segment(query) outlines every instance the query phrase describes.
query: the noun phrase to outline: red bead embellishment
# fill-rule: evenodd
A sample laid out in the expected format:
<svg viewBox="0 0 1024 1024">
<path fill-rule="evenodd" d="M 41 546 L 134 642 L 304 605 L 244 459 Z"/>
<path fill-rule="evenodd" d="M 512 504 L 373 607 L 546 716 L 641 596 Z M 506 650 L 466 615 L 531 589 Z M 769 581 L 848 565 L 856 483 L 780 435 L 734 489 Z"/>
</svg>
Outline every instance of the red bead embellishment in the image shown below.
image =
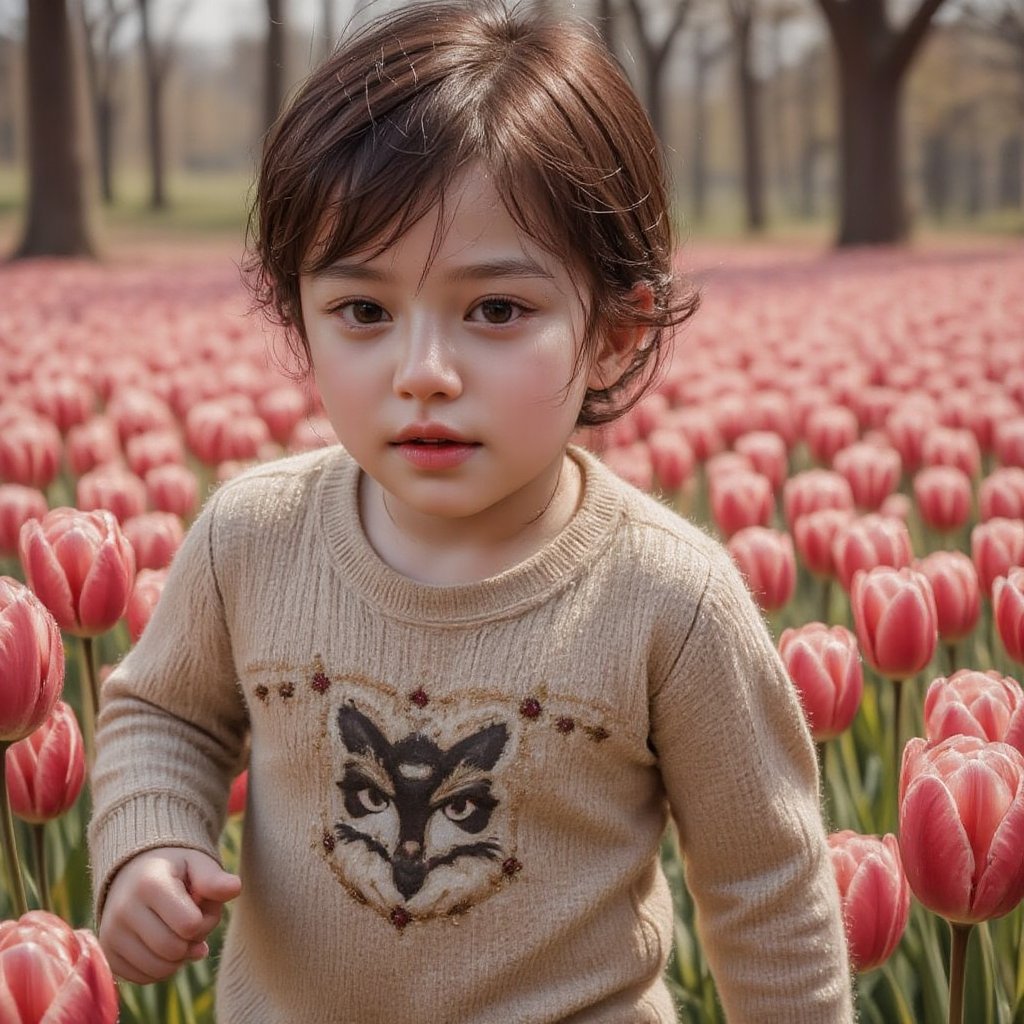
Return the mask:
<svg viewBox="0 0 1024 1024">
<path fill-rule="evenodd" d="M 330 832 L 325 830 L 322 837 L 322 845 L 327 852 L 333 852 L 336 845 L 336 840 L 334 835 Z"/>
<path fill-rule="evenodd" d="M 569 716 L 562 716 L 557 719 L 556 724 L 556 729 L 563 734 L 568 734 L 574 731 L 575 727 L 575 722 L 573 718 Z"/>
<path fill-rule="evenodd" d="M 411 916 L 403 907 L 395 907 L 390 914 L 390 922 L 399 930 L 403 929 L 411 922 Z"/>
<path fill-rule="evenodd" d="M 330 686 L 330 680 L 323 672 L 317 671 L 313 676 L 311 682 L 311 687 L 318 693 L 323 694 Z"/>
<path fill-rule="evenodd" d="M 542 708 L 540 703 L 535 697 L 529 697 L 522 700 L 519 707 L 520 714 L 527 719 L 536 720 L 541 714 Z"/>
<path fill-rule="evenodd" d="M 269 689 L 266 685 L 260 684 L 254 689 L 255 696 L 262 702 L 266 702 L 269 695 Z"/>
<path fill-rule="evenodd" d="M 425 707 L 429 702 L 429 698 L 426 692 L 420 687 L 409 695 L 409 700 L 418 707 L 421 708 Z"/>
<path fill-rule="evenodd" d="M 502 864 L 502 873 L 507 877 L 512 877 L 522 870 L 522 864 L 514 857 L 508 857 Z"/>
<path fill-rule="evenodd" d="M 278 689 L 280 696 L 284 699 L 288 699 L 294 696 L 294 683 L 290 682 L 284 682 L 279 685 Z"/>
</svg>

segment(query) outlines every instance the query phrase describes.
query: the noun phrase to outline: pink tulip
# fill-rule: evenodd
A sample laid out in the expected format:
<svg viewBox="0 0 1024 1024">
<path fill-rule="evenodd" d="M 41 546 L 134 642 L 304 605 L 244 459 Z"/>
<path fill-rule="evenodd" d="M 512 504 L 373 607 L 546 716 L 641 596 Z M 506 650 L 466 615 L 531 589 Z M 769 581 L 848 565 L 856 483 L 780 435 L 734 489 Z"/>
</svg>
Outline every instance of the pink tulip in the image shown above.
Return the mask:
<svg viewBox="0 0 1024 1024">
<path fill-rule="evenodd" d="M 901 940 L 908 920 L 910 903 L 910 890 L 904 873 L 897 840 L 894 835 L 861 835 L 848 829 L 828 835 L 828 848 L 840 896 L 850 959 L 855 971 L 864 972 L 879 966 L 887 960 Z"/>
<path fill-rule="evenodd" d="M 894 492 L 884 499 L 878 510 L 880 515 L 899 520 L 906 524 L 909 520 L 913 506 L 909 497 L 901 492 Z"/>
<path fill-rule="evenodd" d="M 248 770 L 243 770 L 233 781 L 230 789 L 227 806 L 227 815 L 232 816 L 242 814 L 245 810 L 247 799 L 249 775 Z"/>
<path fill-rule="evenodd" d="M 266 391 L 256 402 L 256 410 L 266 423 L 274 440 L 283 446 L 287 443 L 296 425 L 306 413 L 308 408 L 308 400 L 299 388 L 289 385 L 283 385 Z"/>
<path fill-rule="evenodd" d="M 869 570 L 881 566 L 900 568 L 909 566 L 912 558 L 911 541 L 907 525 L 896 518 L 874 514 L 869 514 L 854 519 L 845 527 L 838 531 L 833 542 L 832 554 L 837 576 L 844 589 L 849 590 L 854 576 L 859 570 Z"/>
<path fill-rule="evenodd" d="M 915 477 L 913 484 L 914 494 L 921 520 L 928 526 L 937 531 L 946 532 L 958 529 L 966 524 L 971 513 L 972 487 L 971 480 L 963 471 L 951 466 L 932 466 L 921 470 Z"/>
<path fill-rule="evenodd" d="M 668 402 L 665 396 L 657 392 L 653 392 L 648 394 L 643 398 L 630 410 L 629 415 L 636 427 L 638 439 L 647 439 L 658 427 L 662 426 L 668 407 Z"/>
<path fill-rule="evenodd" d="M 37 416 L 29 416 L 9 422 L 0 433 L 0 479 L 44 491 L 54 480 L 60 467 L 62 444 L 60 435 L 56 427 L 49 421 Z"/>
<path fill-rule="evenodd" d="M 922 462 L 924 466 L 932 466 L 943 465 L 956 467 L 969 477 L 974 478 L 980 473 L 981 457 L 980 447 L 974 434 L 970 430 L 941 427 L 934 427 L 925 435 L 922 445 Z"/>
<path fill-rule="evenodd" d="M 752 526 L 766 526 L 770 523 L 774 509 L 774 500 L 770 479 L 753 471 L 745 471 L 713 476 L 710 480 L 709 489 L 711 510 L 715 523 L 726 537 L 730 537 L 741 529 Z"/>
<path fill-rule="evenodd" d="M 750 460 L 745 456 L 733 450 L 726 450 L 712 455 L 705 464 L 705 472 L 709 486 L 718 480 L 735 473 L 743 473 L 756 472 Z"/>
<path fill-rule="evenodd" d="M 863 440 L 836 452 L 832 463 L 833 469 L 841 474 L 850 485 L 856 506 L 869 511 L 877 509 L 881 504 L 898 486 L 901 470 L 900 458 L 895 449 L 879 447 Z"/>
<path fill-rule="evenodd" d="M 190 410 L 186 418 L 186 435 L 189 447 L 203 463 L 213 466 L 228 460 L 246 460 L 255 458 L 263 445 L 269 440 L 270 432 L 265 422 L 252 411 L 252 402 L 248 403 L 247 411 L 241 411 L 243 403 L 224 400 L 201 403 Z"/>
<path fill-rule="evenodd" d="M 887 678 L 902 680 L 914 675 L 928 664 L 934 653 L 937 637 L 937 611 L 931 585 L 923 574 L 907 568 L 895 569 L 883 566 L 859 572 L 854 576 L 850 597 L 858 640 L 865 658 L 874 669 Z"/>
<path fill-rule="evenodd" d="M 932 681 L 926 694 L 924 709 L 926 737 L 933 744 L 955 735 L 975 736 L 989 742 L 1005 742 L 1024 754 L 1024 691 L 1017 682 L 994 671 L 985 672 L 963 669 L 946 678 L 938 678 Z"/>
<path fill-rule="evenodd" d="M 66 435 L 71 428 L 86 421 L 92 413 L 96 399 L 95 393 L 89 384 L 75 376 L 63 375 L 38 381 L 32 396 L 32 404 L 39 413 L 54 424 L 62 435 Z"/>
<path fill-rule="evenodd" d="M 46 495 L 40 490 L 18 484 L 0 484 L 0 557 L 11 557 L 16 555 L 18 550 L 18 540 L 22 526 L 28 519 L 40 519 L 46 514 L 48 507 Z"/>
<path fill-rule="evenodd" d="M 194 472 L 186 466 L 167 464 L 152 468 L 145 476 L 145 483 L 149 504 L 154 510 L 172 513 L 187 521 L 194 515 L 198 505 L 198 481 Z"/>
<path fill-rule="evenodd" d="M 135 516 L 125 521 L 122 528 L 135 553 L 137 570 L 163 568 L 170 565 L 171 561 L 184 540 L 184 528 L 178 516 L 168 512 L 150 512 Z"/>
<path fill-rule="evenodd" d="M 857 440 L 860 430 L 858 419 L 854 412 L 843 406 L 830 406 L 816 409 L 808 415 L 804 427 L 804 438 L 812 456 L 816 461 L 824 465 L 830 465 L 836 453 L 840 450 L 852 444 Z"/>
<path fill-rule="evenodd" d="M 1024 664 L 1024 568 L 1015 568 L 1010 570 L 1006 577 L 996 577 L 993 588 L 993 612 L 1000 638 L 1007 653 L 1013 660 Z"/>
<path fill-rule="evenodd" d="M 1011 467 L 1024 468 L 1024 416 L 1019 416 L 999 423 L 995 426 L 993 436 L 993 447 L 997 458 L 1004 467 Z"/>
<path fill-rule="evenodd" d="M 186 460 L 184 446 L 177 431 L 159 430 L 137 434 L 129 438 L 125 444 L 125 454 L 127 463 L 132 473 L 143 479 L 149 471 L 157 466 L 169 464 L 184 465 Z"/>
<path fill-rule="evenodd" d="M 7 753 L 7 782 L 11 808 L 15 815 L 30 823 L 40 824 L 58 817 L 74 806 L 82 787 L 85 774 L 85 760 L 82 735 L 74 712 L 70 706 L 58 700 L 48 718 L 27 737 L 9 747 Z"/>
<path fill-rule="evenodd" d="M 10 577 L 0 577 L 0 742 L 14 742 L 22 739 L 38 728 L 49 715 L 63 688 L 65 664 L 63 643 L 57 623 L 31 590 Z"/>
<path fill-rule="evenodd" d="M 94 935 L 86 929 L 74 930 L 60 918 L 46 911 L 36 910 L 23 915 L 20 919 L 0 921 L 0 1020 L 8 1024 L 115 1024 L 118 1017 L 118 995 L 110 969 Z"/>
<path fill-rule="evenodd" d="M 128 603 L 125 616 L 132 642 L 137 642 L 149 620 L 162 592 L 169 569 L 164 569 L 143 569 L 138 572 Z"/>
<path fill-rule="evenodd" d="M 131 437 L 151 431 L 172 431 L 176 429 L 176 421 L 173 412 L 167 403 L 152 391 L 130 387 L 121 387 L 111 398 L 107 405 L 106 412 L 116 426 L 118 436 L 122 445 Z"/>
<path fill-rule="evenodd" d="M 60 508 L 49 511 L 42 521 L 31 520 L 23 526 L 20 541 L 20 556 L 29 584 L 63 629 L 75 636 L 96 636 L 113 627 L 124 612 L 136 572 L 134 551 L 111 512 L 100 510 L 87 512 L 69 508 Z"/>
<path fill-rule="evenodd" d="M 832 470 L 812 469 L 795 474 L 786 481 L 783 488 L 783 503 L 786 521 L 791 529 L 800 517 L 814 511 L 827 508 L 854 511 L 853 493 L 846 479 Z"/>
<path fill-rule="evenodd" d="M 120 523 L 143 513 L 146 508 L 146 489 L 143 481 L 125 468 L 116 465 L 108 464 L 92 470 L 78 479 L 76 486 L 76 503 L 78 508 L 84 511 L 103 509 L 111 511 Z"/>
<path fill-rule="evenodd" d="M 756 471 L 767 477 L 771 482 L 773 491 L 777 493 L 788 474 L 788 451 L 785 439 L 780 434 L 773 431 L 753 431 L 737 438 L 734 445 L 734 450 L 745 457 Z"/>
<path fill-rule="evenodd" d="M 796 565 L 792 541 L 788 534 L 760 526 L 750 526 L 738 531 L 728 540 L 727 547 L 731 556 L 745 577 L 750 589 L 762 610 L 775 611 L 784 606 L 792 596 L 795 587 Z"/>
<path fill-rule="evenodd" d="M 81 476 L 101 465 L 117 461 L 121 454 L 121 447 L 116 428 L 112 420 L 105 416 L 96 416 L 83 423 L 72 427 L 68 434 L 66 442 L 66 452 L 69 467 L 76 476 Z"/>
<path fill-rule="evenodd" d="M 987 477 L 981 481 L 978 497 L 980 519 L 984 522 L 997 517 L 1024 520 L 1024 469 L 1014 466 L 997 468 Z"/>
<path fill-rule="evenodd" d="M 679 431 L 687 442 L 699 462 L 705 462 L 711 457 L 724 449 L 725 443 L 714 418 L 708 409 L 693 407 L 685 407 L 671 410 L 666 419 L 666 424 Z"/>
<path fill-rule="evenodd" d="M 644 442 L 638 441 L 624 447 L 609 448 L 602 456 L 604 463 L 618 476 L 644 492 L 649 492 L 653 489 L 654 473 L 650 451 Z"/>
<path fill-rule="evenodd" d="M 954 923 L 971 924 L 1008 914 L 1024 895 L 1024 755 L 1006 743 L 991 743 L 974 736 L 955 735 L 933 745 L 918 737 L 908 741 L 903 754 L 899 791 L 900 817 L 899 844 L 910 888 L 924 906 Z"/>
<path fill-rule="evenodd" d="M 836 573 L 833 551 L 833 544 L 837 536 L 854 518 L 854 513 L 847 509 L 820 509 L 800 517 L 791 527 L 796 549 L 802 561 L 811 572 L 821 577 L 832 578 Z"/>
<path fill-rule="evenodd" d="M 925 409 L 915 406 L 902 406 L 893 410 L 886 419 L 884 429 L 891 445 L 899 452 L 903 466 L 909 472 L 916 472 L 922 464 L 922 450 L 924 437 L 935 424 L 935 416 Z"/>
<path fill-rule="evenodd" d="M 654 476 L 661 489 L 670 494 L 678 491 L 693 473 L 695 460 L 691 449 L 680 433 L 664 428 L 657 428 L 648 435 L 647 442 Z"/>
<path fill-rule="evenodd" d="M 980 616 L 981 604 L 979 580 L 973 563 L 967 555 L 959 551 L 937 551 L 915 562 L 914 568 L 925 575 L 931 584 L 936 601 L 938 634 L 945 643 L 956 643 L 968 635 L 975 627 Z"/>
<path fill-rule="evenodd" d="M 813 622 L 801 627 L 786 629 L 779 638 L 779 652 L 798 694 L 811 732 L 816 741 L 821 742 L 838 736 L 850 726 L 859 708 L 863 690 L 863 677 L 860 655 L 855 636 L 843 626 L 829 627 L 822 623 Z"/>
<path fill-rule="evenodd" d="M 1012 567 L 1024 566 L 1024 520 L 1013 520 L 997 517 L 973 527 L 971 535 L 971 549 L 972 559 L 978 572 L 982 595 L 987 598 L 991 597 L 994 580 L 999 576 L 1005 576 Z"/>
</svg>

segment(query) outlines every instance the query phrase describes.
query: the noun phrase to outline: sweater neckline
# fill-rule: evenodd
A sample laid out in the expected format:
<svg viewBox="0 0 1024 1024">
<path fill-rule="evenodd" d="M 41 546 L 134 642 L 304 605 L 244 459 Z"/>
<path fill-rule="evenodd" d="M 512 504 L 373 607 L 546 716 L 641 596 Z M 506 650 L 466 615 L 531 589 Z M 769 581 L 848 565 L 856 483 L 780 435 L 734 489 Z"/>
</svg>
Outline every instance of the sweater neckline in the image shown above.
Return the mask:
<svg viewBox="0 0 1024 1024">
<path fill-rule="evenodd" d="M 419 582 L 401 574 L 384 562 L 367 540 L 359 514 L 358 491 L 362 469 L 340 446 L 327 462 L 318 492 L 316 515 L 329 556 L 348 587 L 387 614 L 400 619 L 433 624 L 458 625 L 507 616 L 540 602 L 575 578 L 610 542 L 620 509 L 620 498 L 611 476 L 594 455 L 575 445 L 567 451 L 581 469 L 584 490 L 578 509 L 563 530 L 529 558 L 492 577 L 466 584 L 435 585 Z"/>
</svg>

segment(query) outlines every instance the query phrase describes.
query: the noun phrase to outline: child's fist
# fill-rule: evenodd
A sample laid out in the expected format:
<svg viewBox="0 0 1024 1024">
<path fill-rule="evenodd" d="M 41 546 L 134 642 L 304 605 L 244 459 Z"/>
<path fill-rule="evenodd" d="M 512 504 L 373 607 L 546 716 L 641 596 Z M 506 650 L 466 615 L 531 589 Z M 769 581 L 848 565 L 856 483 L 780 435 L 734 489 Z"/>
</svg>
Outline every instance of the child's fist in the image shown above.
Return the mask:
<svg viewBox="0 0 1024 1024">
<path fill-rule="evenodd" d="M 223 904 L 238 895 L 241 889 L 241 879 L 223 870 L 209 855 L 195 850 L 169 847 L 146 851 L 129 860 L 115 876 L 108 893 L 98 931 L 99 941 L 114 973 L 123 979 L 138 983 L 149 983 L 169 977 L 187 961 L 202 959 L 210 952 L 205 939 L 219 921 Z"/>
</svg>

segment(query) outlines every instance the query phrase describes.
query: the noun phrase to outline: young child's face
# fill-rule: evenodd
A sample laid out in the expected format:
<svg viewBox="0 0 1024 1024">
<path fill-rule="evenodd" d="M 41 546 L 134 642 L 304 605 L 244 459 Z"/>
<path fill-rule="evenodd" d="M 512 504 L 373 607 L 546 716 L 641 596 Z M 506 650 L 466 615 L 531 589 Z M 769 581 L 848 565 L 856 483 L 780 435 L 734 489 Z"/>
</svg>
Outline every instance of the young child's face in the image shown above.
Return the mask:
<svg viewBox="0 0 1024 1024">
<path fill-rule="evenodd" d="M 316 379 L 328 415 L 342 445 L 388 493 L 388 499 L 425 515 L 460 519 L 514 506 L 540 508 L 549 497 L 588 386 L 602 386 L 591 358 L 573 375 L 584 332 L 585 309 L 568 269 L 520 232 L 483 170 L 470 170 L 446 195 L 447 228 L 432 259 L 438 213 L 432 210 L 383 254 L 367 260 L 359 255 L 300 281 L 301 305 Z"/>
</svg>

